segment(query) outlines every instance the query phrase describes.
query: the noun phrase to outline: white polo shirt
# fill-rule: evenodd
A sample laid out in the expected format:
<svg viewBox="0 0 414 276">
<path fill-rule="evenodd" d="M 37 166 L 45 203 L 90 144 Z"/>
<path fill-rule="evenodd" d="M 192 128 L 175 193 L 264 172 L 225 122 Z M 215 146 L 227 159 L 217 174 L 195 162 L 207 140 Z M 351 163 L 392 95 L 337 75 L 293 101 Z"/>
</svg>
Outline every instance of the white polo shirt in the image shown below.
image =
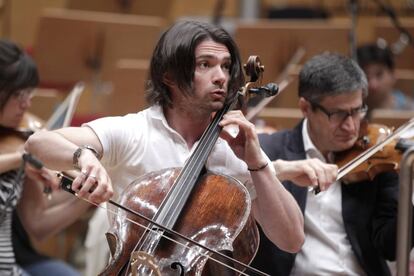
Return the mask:
<svg viewBox="0 0 414 276">
<path fill-rule="evenodd" d="M 160 106 L 156 105 L 137 113 L 119 117 L 110 117 L 98 119 L 87 124 L 97 135 L 103 146 L 103 155 L 102 162 L 110 176 L 114 187 L 114 200 L 117 200 L 125 187 L 140 176 L 147 173 L 167 168 L 182 167 L 185 162 L 195 148 L 198 142 L 190 150 L 182 136 L 168 125 Z M 235 155 L 225 140 L 219 138 L 214 147 L 207 161 L 206 168 L 212 172 L 231 176 L 237 179 L 247 187 L 252 198 L 256 197 L 250 174 L 247 169 L 247 165 Z"/>
</svg>

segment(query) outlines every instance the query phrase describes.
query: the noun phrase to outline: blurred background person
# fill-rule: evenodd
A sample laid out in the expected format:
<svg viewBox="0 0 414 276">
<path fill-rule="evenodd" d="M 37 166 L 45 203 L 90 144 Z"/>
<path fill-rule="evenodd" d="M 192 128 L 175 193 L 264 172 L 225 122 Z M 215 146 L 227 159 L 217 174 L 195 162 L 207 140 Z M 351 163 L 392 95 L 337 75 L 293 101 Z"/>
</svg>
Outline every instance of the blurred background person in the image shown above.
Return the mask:
<svg viewBox="0 0 414 276">
<path fill-rule="evenodd" d="M 20 128 L 30 106 L 34 90 L 39 81 L 37 68 L 32 59 L 15 44 L 7 40 L 0 40 L 0 163 L 0 275 L 80 275 L 78 272 L 63 262 L 40 255 L 34 248 L 30 240 L 30 236 L 40 240 L 58 232 L 75 221 L 90 205 L 72 197 L 67 198 L 50 207 L 43 193 L 44 186 L 56 188 L 58 183 L 54 173 L 44 168 L 38 169 L 23 163 L 22 157 L 24 153 L 23 146 L 25 137 L 31 130 L 20 131 Z M 66 212 L 70 208 L 72 212 Z"/>
<path fill-rule="evenodd" d="M 358 63 L 364 71 L 368 80 L 368 88 L 369 92 L 366 100 L 369 110 L 378 109 L 414 110 L 414 100 L 406 94 L 395 87 L 396 82 L 394 56 L 389 48 L 385 46 L 383 47 L 374 43 L 372 44 L 366 44 L 358 47 L 357 52 Z"/>
</svg>

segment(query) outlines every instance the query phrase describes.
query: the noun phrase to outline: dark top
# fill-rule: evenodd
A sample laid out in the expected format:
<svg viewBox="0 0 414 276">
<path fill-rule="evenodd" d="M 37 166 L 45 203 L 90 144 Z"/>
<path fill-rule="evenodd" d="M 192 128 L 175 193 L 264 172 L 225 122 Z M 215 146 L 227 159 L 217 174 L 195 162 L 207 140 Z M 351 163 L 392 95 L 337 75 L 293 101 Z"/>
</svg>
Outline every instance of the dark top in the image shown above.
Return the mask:
<svg viewBox="0 0 414 276">
<path fill-rule="evenodd" d="M 12 239 L 13 249 L 15 256 L 17 264 L 19 264 L 23 268 L 32 264 L 40 262 L 49 259 L 49 257 L 43 255 L 37 252 L 34 248 L 27 233 L 24 228 L 18 216 L 16 211 L 13 211 L 12 230 Z"/>
<path fill-rule="evenodd" d="M 378 276 L 391 274 L 385 260 L 395 260 L 396 254 L 396 238 L 398 187 L 398 173 L 381 173 L 371 181 L 346 185 L 342 184 L 342 215 L 346 233 L 356 257 L 360 265 L 367 275 Z M 258 136 L 262 147 L 271 160 L 281 159 L 288 160 L 301 160 L 306 159 L 302 136 L 302 122 L 292 130 L 273 133 L 275 134 Z M 294 264 L 295 254 L 286 253 L 271 243 L 261 231 L 261 241 L 258 252 L 251 265 L 269 274 L 278 276 L 289 275 Z M 307 188 L 297 186 L 289 181 L 284 181 L 283 184 L 296 200 L 301 210 L 305 212 L 307 193 Z"/>
</svg>

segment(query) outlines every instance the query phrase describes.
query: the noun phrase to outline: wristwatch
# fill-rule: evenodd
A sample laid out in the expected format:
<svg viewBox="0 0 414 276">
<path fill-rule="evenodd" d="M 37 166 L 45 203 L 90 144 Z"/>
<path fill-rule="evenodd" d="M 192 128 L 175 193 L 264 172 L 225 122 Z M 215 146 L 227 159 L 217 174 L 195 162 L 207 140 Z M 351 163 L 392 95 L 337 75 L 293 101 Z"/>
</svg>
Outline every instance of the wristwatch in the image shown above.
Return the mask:
<svg viewBox="0 0 414 276">
<path fill-rule="evenodd" d="M 89 150 L 95 155 L 98 160 L 100 160 L 102 156 L 101 156 L 95 148 L 89 145 L 83 145 L 76 149 L 76 150 L 73 154 L 73 165 L 76 169 L 80 170 L 79 163 L 78 165 L 79 158 L 81 155 L 83 150 L 85 149 Z"/>
</svg>

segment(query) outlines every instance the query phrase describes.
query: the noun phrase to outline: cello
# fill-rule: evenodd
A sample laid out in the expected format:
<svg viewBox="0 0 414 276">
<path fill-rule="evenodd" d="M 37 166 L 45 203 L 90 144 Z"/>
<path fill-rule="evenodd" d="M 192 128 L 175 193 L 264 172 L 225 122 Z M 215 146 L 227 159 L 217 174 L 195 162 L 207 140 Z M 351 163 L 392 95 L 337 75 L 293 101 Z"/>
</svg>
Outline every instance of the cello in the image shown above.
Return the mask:
<svg viewBox="0 0 414 276">
<path fill-rule="evenodd" d="M 205 169 L 205 163 L 221 131 L 219 123 L 226 112 L 236 104 L 239 98 L 238 92 L 215 116 L 201 138 L 197 146 L 183 168 L 171 168 L 146 174 L 128 186 L 121 196 L 119 204 L 134 211 L 125 213 L 123 209 L 119 210 L 108 237 L 113 258 L 101 275 L 221 275 L 235 271 L 240 274 L 245 273 L 241 270 L 249 269 L 249 275 L 254 274 L 253 270 L 242 263 L 249 263 L 257 249 L 258 241 L 258 233 L 256 225 L 250 213 L 251 201 L 247 189 L 239 182 L 232 178 L 210 172 Z M 251 73 L 252 80 L 243 88 L 242 94 L 246 94 L 250 86 L 258 77 Z M 236 262 L 220 252 L 226 251 L 242 262 Z M 130 223 L 131 219 L 137 223 Z M 256 274 L 264 274 L 256 271 Z"/>
<path fill-rule="evenodd" d="M 22 147 L 27 138 L 36 131 L 43 127 L 44 123 L 41 119 L 34 115 L 28 112 L 26 112 L 23 117 L 22 120 L 17 128 L 9 128 L 0 126 L 0 153 L 4 154 L 5 153 L 9 153 L 16 152 L 20 146 Z"/>
<path fill-rule="evenodd" d="M 218 112 L 202 136 L 197 147 L 186 163 L 183 168 L 166 169 L 144 175 L 129 185 L 124 192 L 120 199 L 120 204 L 128 207 L 152 220 L 158 224 L 148 223 L 137 218 L 130 214 L 119 212 L 112 229 L 107 235 L 112 254 L 112 259 L 101 275 L 116 275 L 120 274 L 145 275 L 200 275 L 217 275 L 230 272 L 222 266 L 223 261 L 219 264 L 211 262 L 207 265 L 211 252 L 187 241 L 178 240 L 181 244 L 162 239 L 167 233 L 157 225 L 161 225 L 167 229 L 173 229 L 177 232 L 215 251 L 214 255 L 218 255 L 218 251 L 232 252 L 234 241 L 244 229 L 244 242 L 252 243 L 245 246 L 238 245 L 238 251 L 233 251 L 233 256 L 243 263 L 249 263 L 258 247 L 258 231 L 250 212 L 250 198 L 246 188 L 236 180 L 223 175 L 214 174 L 205 170 L 204 165 L 218 137 L 221 130 L 219 123 L 226 112 L 233 108 L 240 96 L 236 94 L 233 99 Z M 251 57 L 245 67 L 251 80 L 244 88 L 243 95 L 258 78 L 259 73 L 263 71 L 257 57 Z M 131 218 L 146 226 L 146 229 L 126 222 L 124 216 Z M 234 267 L 237 271 L 243 268 Z"/>
</svg>

